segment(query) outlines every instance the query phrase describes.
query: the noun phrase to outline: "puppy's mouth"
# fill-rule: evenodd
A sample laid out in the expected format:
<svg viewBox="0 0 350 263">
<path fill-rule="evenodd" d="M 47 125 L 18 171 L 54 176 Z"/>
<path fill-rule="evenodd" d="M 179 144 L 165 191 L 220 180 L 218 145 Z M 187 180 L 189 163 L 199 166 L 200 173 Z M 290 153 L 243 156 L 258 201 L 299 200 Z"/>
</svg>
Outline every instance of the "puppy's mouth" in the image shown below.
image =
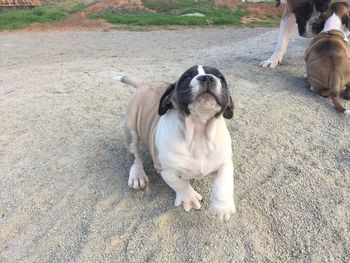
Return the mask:
<svg viewBox="0 0 350 263">
<path fill-rule="evenodd" d="M 195 96 L 194 101 L 197 100 L 205 102 L 215 101 L 217 103 L 215 104 L 220 104 L 220 102 L 218 96 L 211 91 L 209 90 L 205 90 L 207 91 L 203 91 L 196 95 L 196 98 Z"/>
<path fill-rule="evenodd" d="M 213 116 L 219 112 L 221 110 L 222 106 L 220 106 L 219 99 L 213 92 L 209 91 L 204 91 L 197 94 L 197 95 L 188 106 L 189 110 L 190 110 L 191 114 L 194 114 L 194 116 Z"/>
</svg>

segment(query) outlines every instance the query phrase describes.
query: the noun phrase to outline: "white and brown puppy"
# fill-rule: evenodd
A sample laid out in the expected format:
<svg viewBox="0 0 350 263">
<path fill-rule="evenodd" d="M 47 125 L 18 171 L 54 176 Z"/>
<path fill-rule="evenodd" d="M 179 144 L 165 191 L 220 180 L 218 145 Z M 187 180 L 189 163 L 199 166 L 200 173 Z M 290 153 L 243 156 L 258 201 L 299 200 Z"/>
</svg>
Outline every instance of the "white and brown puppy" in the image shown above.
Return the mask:
<svg viewBox="0 0 350 263">
<path fill-rule="evenodd" d="M 323 31 L 313 39 L 305 53 L 306 69 L 308 78 L 311 85 L 311 89 L 320 95 L 326 97 L 330 96 L 337 111 L 350 115 L 350 111 L 344 108 L 340 101 L 340 94 L 343 87 L 346 85 L 345 98 L 350 99 L 350 49 L 349 42 L 342 27 L 350 27 L 350 7 L 345 3 L 335 3 L 330 6 L 325 13 L 323 13 L 318 22 L 323 27 Z"/>
<path fill-rule="evenodd" d="M 184 72 L 180 78 L 174 84 L 163 82 L 148 82 L 136 80 L 126 76 L 118 77 L 118 79 L 137 88 L 128 104 L 127 110 L 126 131 L 129 137 L 128 144 L 129 156 L 134 160 L 130 170 L 128 186 L 135 189 L 144 188 L 148 181 L 143 167 L 140 149 L 140 139 L 145 145 L 149 146 L 155 167 L 169 186 L 176 192 L 175 206 L 182 205 L 186 212 L 192 208 L 200 209 L 201 195 L 194 190 L 190 183 L 190 179 L 200 179 L 207 175 L 212 175 L 214 178 L 209 211 L 221 220 L 228 221 L 235 210 L 233 195 L 234 186 L 231 139 L 224 118 L 229 119 L 233 117 L 233 104 L 226 81 L 222 73 L 213 67 L 203 66 L 193 66 Z"/>
<path fill-rule="evenodd" d="M 313 37 L 319 33 L 321 29 L 317 28 L 313 26 L 315 22 L 319 17 L 327 8 L 331 2 L 336 0 L 286 0 L 286 3 L 284 7 L 284 11 L 281 19 L 278 39 L 277 44 L 273 53 L 270 58 L 260 64 L 263 67 L 273 68 L 277 66 L 281 63 L 283 57 L 287 49 L 288 44 L 290 37 L 294 30 L 296 23 L 298 27 L 298 32 L 300 36 L 309 38 Z M 276 0 L 278 7 L 280 3 L 280 0 Z"/>
</svg>

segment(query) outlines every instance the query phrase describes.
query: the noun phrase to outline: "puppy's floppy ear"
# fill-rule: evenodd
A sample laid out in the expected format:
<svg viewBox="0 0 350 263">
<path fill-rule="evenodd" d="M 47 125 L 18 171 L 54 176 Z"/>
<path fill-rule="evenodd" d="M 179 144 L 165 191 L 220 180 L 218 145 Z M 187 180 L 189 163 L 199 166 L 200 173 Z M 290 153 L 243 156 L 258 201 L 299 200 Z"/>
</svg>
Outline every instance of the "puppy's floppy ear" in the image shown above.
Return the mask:
<svg viewBox="0 0 350 263">
<path fill-rule="evenodd" d="M 231 96 L 229 96 L 229 101 L 227 106 L 224 112 L 223 113 L 223 117 L 227 119 L 231 119 L 233 116 L 233 111 L 234 107 L 233 102 Z"/>
<path fill-rule="evenodd" d="M 175 87 L 175 83 L 170 85 L 169 86 L 165 91 L 161 98 L 159 103 L 158 114 L 161 116 L 165 114 L 169 109 L 173 108 L 172 102 L 172 98 L 174 94 Z"/>
</svg>

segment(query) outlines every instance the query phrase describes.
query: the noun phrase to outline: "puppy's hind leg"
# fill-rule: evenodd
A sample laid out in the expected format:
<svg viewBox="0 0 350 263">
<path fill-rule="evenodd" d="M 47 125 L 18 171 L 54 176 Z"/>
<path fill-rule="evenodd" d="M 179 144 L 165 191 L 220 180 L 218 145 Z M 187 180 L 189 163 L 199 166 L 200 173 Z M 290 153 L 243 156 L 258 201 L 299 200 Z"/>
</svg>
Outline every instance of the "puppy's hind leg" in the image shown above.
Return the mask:
<svg viewBox="0 0 350 263">
<path fill-rule="evenodd" d="M 350 100 L 350 85 L 348 85 L 347 84 L 346 89 L 344 93 L 344 97 L 346 100 Z M 345 110 L 344 113 L 345 114 L 349 116 L 350 116 L 350 110 Z"/>
<path fill-rule="evenodd" d="M 330 95 L 333 103 L 335 107 L 336 110 L 340 112 L 344 113 L 349 116 L 350 112 L 346 110 L 343 106 L 340 101 L 340 94 L 339 90 L 335 90 L 337 91 L 331 91 Z"/>
<path fill-rule="evenodd" d="M 128 185 L 131 188 L 136 190 L 144 188 L 149 181 L 147 175 L 146 175 L 143 167 L 142 158 L 140 147 L 140 138 L 136 130 L 126 128 L 127 132 L 126 130 L 127 138 L 127 143 L 128 157 L 130 162 L 132 163 L 129 174 Z"/>
<path fill-rule="evenodd" d="M 310 90 L 315 93 L 316 93 L 321 96 L 325 98 L 329 97 L 329 93 L 330 93 L 329 89 L 324 87 L 325 86 L 320 86 L 320 85 L 316 83 L 312 83 L 314 84 L 310 86 Z"/>
<path fill-rule="evenodd" d="M 325 98 L 328 98 L 330 93 L 329 89 L 325 88 L 324 88 L 322 89 L 321 89 L 318 91 L 319 95 Z"/>
<path fill-rule="evenodd" d="M 349 111 L 347 111 L 341 103 L 340 98 L 341 83 L 339 79 L 336 78 L 332 79 L 332 77 L 329 81 L 330 96 L 334 105 L 336 110 L 340 112 L 344 113 L 347 115 L 349 115 Z"/>
<path fill-rule="evenodd" d="M 350 100 L 350 85 L 348 85 L 347 84 L 346 89 L 344 93 L 344 97 L 346 100 Z"/>
</svg>

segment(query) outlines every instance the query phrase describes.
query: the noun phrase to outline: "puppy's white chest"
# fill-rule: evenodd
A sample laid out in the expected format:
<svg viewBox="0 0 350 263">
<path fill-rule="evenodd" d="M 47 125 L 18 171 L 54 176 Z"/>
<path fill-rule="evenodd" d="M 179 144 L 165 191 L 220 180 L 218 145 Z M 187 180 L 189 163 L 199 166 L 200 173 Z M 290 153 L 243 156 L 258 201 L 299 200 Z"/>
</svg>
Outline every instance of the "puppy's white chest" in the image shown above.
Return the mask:
<svg viewBox="0 0 350 263">
<path fill-rule="evenodd" d="M 181 133 L 176 125 L 169 125 L 172 123 L 167 119 L 161 119 L 158 125 L 156 135 L 156 143 L 158 154 L 158 158 L 160 162 L 162 170 L 170 169 L 176 172 L 181 177 L 185 179 L 199 179 L 218 170 L 221 165 L 231 158 L 232 153 L 230 137 L 226 129 L 222 132 L 220 132 L 219 140 L 215 141 L 209 141 L 205 135 L 194 135 L 190 142 L 186 141 L 183 134 Z"/>
<path fill-rule="evenodd" d="M 202 177 L 211 173 L 217 170 L 220 165 L 222 161 L 220 154 L 216 146 L 213 146 L 211 150 L 207 148 L 201 147 L 192 152 L 188 152 L 186 157 L 184 159 L 184 167 L 178 166 L 183 169 L 187 176 L 191 178 L 195 178 Z"/>
<path fill-rule="evenodd" d="M 200 148 L 193 150 L 186 149 L 185 143 L 182 147 L 177 146 L 174 152 L 170 148 L 168 152 L 160 152 L 159 157 L 160 161 L 162 165 L 162 168 L 175 170 L 179 176 L 185 179 L 199 179 L 207 175 L 212 173 L 217 170 L 224 161 L 224 158 L 221 158 L 219 152 L 216 147 L 210 150 L 204 148 Z"/>
</svg>

